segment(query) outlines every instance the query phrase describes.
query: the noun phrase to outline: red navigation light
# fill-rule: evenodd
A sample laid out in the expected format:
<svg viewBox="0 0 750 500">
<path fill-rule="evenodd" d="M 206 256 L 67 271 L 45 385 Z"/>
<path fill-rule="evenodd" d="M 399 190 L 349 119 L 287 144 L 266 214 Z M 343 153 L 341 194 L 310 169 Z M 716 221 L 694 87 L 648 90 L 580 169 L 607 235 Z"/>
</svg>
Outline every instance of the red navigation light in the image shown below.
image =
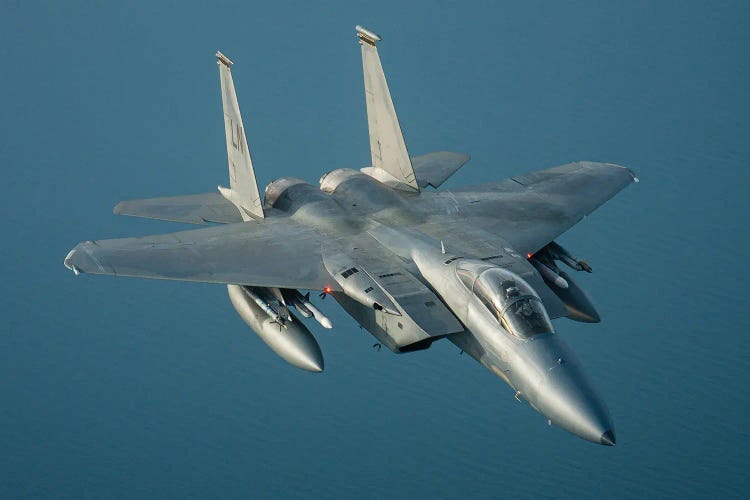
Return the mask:
<svg viewBox="0 0 750 500">
<path fill-rule="evenodd" d="M 527 259 L 531 259 L 533 254 L 531 253 L 527 253 Z"/>
<path fill-rule="evenodd" d="M 326 293 L 330 294 L 332 290 L 331 287 L 325 287 L 323 291 Z"/>
</svg>

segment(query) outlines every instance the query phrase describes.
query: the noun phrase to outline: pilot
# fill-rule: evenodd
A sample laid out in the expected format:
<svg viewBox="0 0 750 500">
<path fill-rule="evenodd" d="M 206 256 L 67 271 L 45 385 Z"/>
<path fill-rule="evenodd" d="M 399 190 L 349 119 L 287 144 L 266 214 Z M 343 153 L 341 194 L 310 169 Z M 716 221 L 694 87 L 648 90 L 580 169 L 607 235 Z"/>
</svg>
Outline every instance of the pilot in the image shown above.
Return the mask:
<svg viewBox="0 0 750 500">
<path fill-rule="evenodd" d="M 525 301 L 520 301 L 521 303 L 518 308 L 518 312 L 524 316 L 526 320 L 530 320 L 535 313 L 534 309 L 533 309 L 528 300 L 523 300 Z"/>
</svg>

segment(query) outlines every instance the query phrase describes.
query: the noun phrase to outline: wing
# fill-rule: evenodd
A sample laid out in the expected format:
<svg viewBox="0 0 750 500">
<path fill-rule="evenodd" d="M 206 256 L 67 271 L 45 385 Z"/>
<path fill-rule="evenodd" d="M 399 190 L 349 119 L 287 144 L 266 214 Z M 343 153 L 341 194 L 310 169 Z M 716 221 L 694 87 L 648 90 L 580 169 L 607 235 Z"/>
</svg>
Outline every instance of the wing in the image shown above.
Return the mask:
<svg viewBox="0 0 750 500">
<path fill-rule="evenodd" d="M 217 192 L 201 194 L 122 201 L 113 210 L 115 214 L 174 221 L 196 224 L 205 224 L 209 222 L 224 223 L 242 222 L 242 218 L 236 207 Z"/>
<path fill-rule="evenodd" d="M 577 162 L 518 176 L 496 183 L 454 190 L 450 193 L 455 199 L 460 216 L 466 218 L 466 222 L 501 236 L 522 254 L 535 252 L 566 231 L 627 186 L 639 180 L 632 171 L 624 167 L 607 163 Z"/>
<path fill-rule="evenodd" d="M 204 282 L 237 284 L 255 286 L 319 290 L 329 287 L 333 290 L 341 290 L 323 266 L 321 254 L 321 235 L 286 218 L 264 219 L 260 222 L 232 224 L 163 235 L 107 240 L 80 242 L 66 257 L 65 266 L 77 273 L 85 273 Z"/>
</svg>

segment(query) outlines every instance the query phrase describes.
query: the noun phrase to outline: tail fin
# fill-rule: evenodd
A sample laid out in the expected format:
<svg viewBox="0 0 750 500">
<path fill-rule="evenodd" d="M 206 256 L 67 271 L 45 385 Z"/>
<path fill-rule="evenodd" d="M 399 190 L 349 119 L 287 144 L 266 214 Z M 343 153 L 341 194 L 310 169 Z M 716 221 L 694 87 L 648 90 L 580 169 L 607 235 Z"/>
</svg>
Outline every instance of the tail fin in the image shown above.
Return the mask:
<svg viewBox="0 0 750 500">
<path fill-rule="evenodd" d="M 262 203 L 258 188 L 248 147 L 242 120 L 230 68 L 232 61 L 221 53 L 217 51 L 216 55 L 220 73 L 222 98 L 230 181 L 230 188 L 218 187 L 220 193 L 237 207 L 244 221 L 264 218 Z"/>
<path fill-rule="evenodd" d="M 383 173 L 390 174 L 400 188 L 411 191 L 420 190 L 397 117 L 375 43 L 382 39 L 374 33 L 360 26 L 355 26 L 361 47 L 372 162 L 375 172 L 365 172 L 381 180 L 385 177 Z"/>
</svg>

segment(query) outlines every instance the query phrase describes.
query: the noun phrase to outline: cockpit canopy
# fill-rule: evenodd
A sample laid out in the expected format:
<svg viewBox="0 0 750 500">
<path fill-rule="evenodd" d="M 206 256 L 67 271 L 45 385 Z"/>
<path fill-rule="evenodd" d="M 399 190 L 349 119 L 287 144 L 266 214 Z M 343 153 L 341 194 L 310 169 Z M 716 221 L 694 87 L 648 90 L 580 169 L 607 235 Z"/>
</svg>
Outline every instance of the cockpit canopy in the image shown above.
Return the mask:
<svg viewBox="0 0 750 500">
<path fill-rule="evenodd" d="M 550 319 L 539 297 L 530 285 L 519 276 L 505 269 L 497 267 L 489 267 L 482 269 L 473 269 L 459 265 L 456 271 L 462 282 L 473 292 L 509 333 L 520 338 L 526 339 L 538 334 L 554 332 Z"/>
</svg>

